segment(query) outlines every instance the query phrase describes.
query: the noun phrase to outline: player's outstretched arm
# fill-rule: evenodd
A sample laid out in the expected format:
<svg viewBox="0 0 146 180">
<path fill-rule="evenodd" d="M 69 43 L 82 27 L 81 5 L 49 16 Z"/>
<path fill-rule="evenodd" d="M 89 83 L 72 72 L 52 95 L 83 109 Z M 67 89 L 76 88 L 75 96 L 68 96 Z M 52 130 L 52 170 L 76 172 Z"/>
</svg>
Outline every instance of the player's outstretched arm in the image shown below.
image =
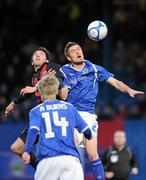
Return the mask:
<svg viewBox="0 0 146 180">
<path fill-rule="evenodd" d="M 15 107 L 16 104 L 15 104 L 13 100 L 6 108 L 4 113 L 5 117 L 7 117 L 9 113 L 13 111 Z"/>
<path fill-rule="evenodd" d="M 31 86 L 27 86 L 23 88 L 20 90 L 20 95 L 25 96 L 23 95 L 35 93 L 37 90 L 37 86 L 35 87 Z M 56 71 L 51 69 L 50 70 L 49 69 L 47 73 L 46 71 L 43 75 L 44 76 L 48 74 L 49 76 L 53 78 L 54 76 L 55 78 Z"/>
<path fill-rule="evenodd" d="M 27 86 L 26 87 L 21 89 L 20 91 L 20 95 L 25 96 L 23 95 L 28 94 L 35 93 L 37 91 L 37 87 Z"/>
<path fill-rule="evenodd" d="M 116 78 L 110 77 L 107 81 L 109 84 L 113 86 L 118 90 L 122 92 L 127 93 L 130 95 L 128 96 L 134 97 L 135 95 L 139 95 L 139 94 L 143 95 L 145 93 L 142 91 L 138 91 L 131 88 L 121 81 L 117 80 Z"/>
<path fill-rule="evenodd" d="M 31 92 L 30 94 L 26 94 L 22 96 L 23 95 L 21 95 L 10 103 L 6 108 L 4 114 L 6 118 L 9 114 L 9 113 L 13 112 L 14 109 L 16 105 L 22 102 L 28 98 L 33 94 Z"/>
</svg>

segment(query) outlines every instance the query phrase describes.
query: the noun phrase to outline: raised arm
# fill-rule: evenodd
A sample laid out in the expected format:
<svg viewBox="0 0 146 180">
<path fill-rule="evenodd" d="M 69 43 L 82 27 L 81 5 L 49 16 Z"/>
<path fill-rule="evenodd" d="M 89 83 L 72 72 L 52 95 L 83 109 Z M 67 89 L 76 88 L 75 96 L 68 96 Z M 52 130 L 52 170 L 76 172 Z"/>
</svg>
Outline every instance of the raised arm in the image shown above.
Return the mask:
<svg viewBox="0 0 146 180">
<path fill-rule="evenodd" d="M 130 95 L 128 96 L 134 97 L 135 95 L 139 95 L 139 94 L 143 95 L 145 93 L 142 91 L 138 91 L 131 88 L 121 81 L 120 81 L 113 77 L 110 77 L 107 81 L 107 82 L 118 90 L 122 92 L 127 93 Z"/>
<path fill-rule="evenodd" d="M 31 96 L 33 94 L 27 94 L 23 96 L 21 95 L 17 97 L 19 98 L 17 98 L 10 103 L 5 109 L 5 110 L 4 114 L 6 118 L 9 114 L 9 113 L 13 112 L 14 109 L 16 105 L 22 102 Z"/>
<path fill-rule="evenodd" d="M 20 95 L 24 96 L 24 95 L 28 94 L 32 94 L 36 92 L 37 91 L 37 87 L 27 86 L 23 88 L 20 90 Z"/>
</svg>

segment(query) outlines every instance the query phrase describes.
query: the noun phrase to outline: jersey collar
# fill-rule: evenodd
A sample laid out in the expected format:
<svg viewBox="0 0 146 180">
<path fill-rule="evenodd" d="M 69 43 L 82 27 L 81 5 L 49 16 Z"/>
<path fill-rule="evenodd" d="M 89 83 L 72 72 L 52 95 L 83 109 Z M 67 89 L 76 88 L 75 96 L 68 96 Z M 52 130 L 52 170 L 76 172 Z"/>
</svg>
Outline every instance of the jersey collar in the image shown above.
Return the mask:
<svg viewBox="0 0 146 180">
<path fill-rule="evenodd" d="M 35 73 L 37 73 L 41 71 L 45 64 L 48 64 L 48 62 L 45 62 L 40 66 L 41 67 L 36 70 L 35 69 Z"/>
<path fill-rule="evenodd" d="M 84 71 L 83 70 L 85 67 L 85 59 L 83 65 L 84 63 L 84 65 L 82 69 L 80 70 L 75 69 L 72 65 L 70 62 L 70 67 L 74 70 L 78 72 Z"/>
</svg>

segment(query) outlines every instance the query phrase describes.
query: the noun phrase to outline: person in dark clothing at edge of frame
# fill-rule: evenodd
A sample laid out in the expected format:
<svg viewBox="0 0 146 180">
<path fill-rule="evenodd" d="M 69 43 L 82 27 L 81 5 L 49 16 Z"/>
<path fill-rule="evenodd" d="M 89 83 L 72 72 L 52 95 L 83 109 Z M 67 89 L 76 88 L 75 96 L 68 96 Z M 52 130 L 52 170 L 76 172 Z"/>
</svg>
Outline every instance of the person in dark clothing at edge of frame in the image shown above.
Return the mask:
<svg viewBox="0 0 146 180">
<path fill-rule="evenodd" d="M 125 132 L 121 130 L 117 130 L 114 134 L 113 140 L 114 142 L 115 143 L 111 146 L 102 154 L 101 159 L 104 166 L 106 179 L 109 180 L 128 180 L 129 178 L 129 171 L 130 169 L 130 173 L 134 175 L 138 174 L 138 168 L 136 163 L 135 156 L 131 149 L 131 148 L 126 146 L 126 136 Z"/>
<path fill-rule="evenodd" d="M 45 47 L 39 47 L 35 49 L 32 54 L 32 64 L 34 69 L 34 73 L 32 77 L 32 81 L 30 86 L 27 86 L 21 89 L 20 91 L 20 95 L 7 106 L 4 113 L 6 118 L 8 116 L 10 112 L 12 112 L 17 104 L 19 104 L 25 100 L 35 94 L 36 104 L 40 104 L 41 103 L 41 99 L 39 93 L 37 89 L 37 84 L 38 82 L 41 78 L 42 77 L 47 74 L 53 77 L 54 76 L 56 76 L 58 79 L 60 83 L 60 87 L 58 88 L 61 88 L 62 80 L 61 74 L 59 70 L 60 66 L 61 65 L 51 62 L 51 58 L 50 53 Z M 27 133 L 27 128 L 25 128 L 20 134 L 18 138 L 16 140 L 11 146 L 11 150 L 20 156 L 22 156 L 24 149 L 26 141 Z M 35 157 L 33 153 L 31 153 L 30 165 L 35 168 L 36 168 L 37 163 L 36 162 Z"/>
</svg>

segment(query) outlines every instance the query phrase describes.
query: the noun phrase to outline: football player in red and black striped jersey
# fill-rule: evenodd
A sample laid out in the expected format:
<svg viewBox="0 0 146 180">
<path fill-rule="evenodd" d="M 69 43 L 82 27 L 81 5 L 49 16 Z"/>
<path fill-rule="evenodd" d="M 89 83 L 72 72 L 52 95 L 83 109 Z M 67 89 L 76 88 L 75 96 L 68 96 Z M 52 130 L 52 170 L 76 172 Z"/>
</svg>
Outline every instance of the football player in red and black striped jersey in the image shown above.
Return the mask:
<svg viewBox="0 0 146 180">
<path fill-rule="evenodd" d="M 33 51 L 32 56 L 32 64 L 34 68 L 34 73 L 32 77 L 32 84 L 21 89 L 20 92 L 20 96 L 14 100 L 6 107 L 5 112 L 5 117 L 7 117 L 9 113 L 13 111 L 16 105 L 19 104 L 29 97 L 34 94 L 36 98 L 37 104 L 41 103 L 41 99 L 39 93 L 37 89 L 37 84 L 40 79 L 45 75 L 48 74 L 51 76 L 55 76 L 59 79 L 60 83 L 60 89 L 62 85 L 62 77 L 60 71 L 59 72 L 60 65 L 59 65 L 55 63 L 51 62 L 50 52 L 44 47 L 39 47 Z M 20 135 L 16 140 L 11 146 L 11 150 L 17 154 L 21 156 L 23 153 L 23 151 L 25 144 L 27 133 L 27 128 L 23 130 Z M 36 167 L 36 164 L 34 155 L 32 153 L 31 157 L 31 161 L 30 164 L 34 167 Z"/>
</svg>

